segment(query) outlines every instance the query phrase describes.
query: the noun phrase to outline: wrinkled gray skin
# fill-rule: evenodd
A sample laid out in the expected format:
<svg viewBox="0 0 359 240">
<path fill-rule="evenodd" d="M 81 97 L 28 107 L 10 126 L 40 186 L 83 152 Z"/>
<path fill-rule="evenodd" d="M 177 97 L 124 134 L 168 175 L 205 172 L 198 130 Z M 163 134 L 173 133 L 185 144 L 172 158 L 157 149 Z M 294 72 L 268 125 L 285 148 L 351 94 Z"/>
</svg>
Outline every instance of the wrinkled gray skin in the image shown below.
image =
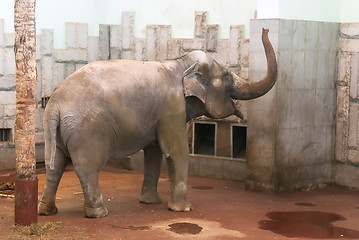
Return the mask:
<svg viewBox="0 0 359 240">
<path fill-rule="evenodd" d="M 145 160 L 144 179 L 140 199 L 140 203 L 161 203 L 157 191 L 162 155 L 166 156 L 170 181 L 171 198 L 168 203 L 168 209 L 175 211 L 190 211 L 193 207 L 186 197 L 189 154 L 186 126 L 186 121 L 201 115 L 206 115 L 213 118 L 223 118 L 234 114 L 242 118 L 242 115 L 233 103 L 233 99 L 249 100 L 261 96 L 270 90 L 276 81 L 277 69 L 274 51 L 268 39 L 268 30 L 263 29 L 263 42 L 266 52 L 268 68 L 266 77 L 259 82 L 249 83 L 224 68 L 202 51 L 194 51 L 178 59 L 161 62 L 144 62 L 128 60 L 100 61 L 89 64 L 70 75 L 53 94 L 46 108 L 44 119 L 46 176 L 46 182 L 37 212 L 42 215 L 51 215 L 56 213 L 55 198 L 57 188 L 69 158 L 71 159 L 76 173 L 79 178 L 85 196 L 84 212 L 86 217 L 97 218 L 106 216 L 108 212 L 104 205 L 98 182 L 98 175 L 108 159 L 124 157 L 143 149 Z"/>
</svg>

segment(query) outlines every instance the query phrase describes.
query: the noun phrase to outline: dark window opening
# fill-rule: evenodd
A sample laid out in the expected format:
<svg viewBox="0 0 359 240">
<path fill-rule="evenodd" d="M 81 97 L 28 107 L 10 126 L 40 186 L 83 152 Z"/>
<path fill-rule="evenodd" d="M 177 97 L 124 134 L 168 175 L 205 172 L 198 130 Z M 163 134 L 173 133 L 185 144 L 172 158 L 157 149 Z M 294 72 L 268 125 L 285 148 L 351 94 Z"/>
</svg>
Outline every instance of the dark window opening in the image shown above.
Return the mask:
<svg viewBox="0 0 359 240">
<path fill-rule="evenodd" d="M 215 124 L 211 124 L 195 123 L 194 144 L 194 154 L 213 155 L 215 154 Z"/>
<path fill-rule="evenodd" d="M 11 141 L 11 129 L 0 129 L 0 142 L 7 142 Z"/>
<path fill-rule="evenodd" d="M 42 108 L 45 108 L 50 98 L 51 97 L 43 97 L 42 100 L 41 104 L 42 102 Z"/>
<path fill-rule="evenodd" d="M 241 158 L 245 159 L 246 157 L 246 144 L 247 132 L 247 128 L 242 126 L 232 126 L 232 147 L 233 145 L 232 152 L 232 157 L 235 158 Z"/>
</svg>

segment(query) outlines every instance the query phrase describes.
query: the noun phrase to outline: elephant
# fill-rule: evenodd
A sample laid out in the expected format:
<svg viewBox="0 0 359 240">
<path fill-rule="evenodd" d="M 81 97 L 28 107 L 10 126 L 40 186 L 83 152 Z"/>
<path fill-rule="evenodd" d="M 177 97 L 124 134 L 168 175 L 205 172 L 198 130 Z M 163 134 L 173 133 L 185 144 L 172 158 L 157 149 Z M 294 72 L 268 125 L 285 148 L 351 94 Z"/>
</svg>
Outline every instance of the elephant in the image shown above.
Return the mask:
<svg viewBox="0 0 359 240">
<path fill-rule="evenodd" d="M 189 160 L 189 151 L 186 124 L 190 119 L 203 115 L 218 119 L 233 115 L 244 117 L 233 100 L 248 100 L 260 97 L 268 92 L 277 80 L 277 65 L 275 53 L 268 37 L 268 29 L 262 29 L 262 40 L 267 60 L 267 72 L 264 78 L 256 82 L 244 80 L 218 63 L 206 53 L 202 51 L 192 51 L 177 59 L 162 61 L 110 60 L 98 61 L 85 65 L 67 77 L 54 92 L 49 100 L 44 113 L 44 127 L 46 180 L 43 192 L 39 202 L 38 215 L 52 215 L 58 212 L 55 202 L 58 185 L 68 162 L 71 160 L 84 193 L 84 216 L 91 218 L 99 218 L 107 215 L 108 211 L 104 205 L 99 187 L 98 176 L 108 159 L 124 157 L 144 149 L 144 178 L 140 198 L 140 203 L 155 204 L 162 202 L 157 192 L 162 156 L 166 158 L 170 183 L 170 197 L 167 209 L 175 211 L 191 211 L 193 207 L 186 197 Z"/>
</svg>

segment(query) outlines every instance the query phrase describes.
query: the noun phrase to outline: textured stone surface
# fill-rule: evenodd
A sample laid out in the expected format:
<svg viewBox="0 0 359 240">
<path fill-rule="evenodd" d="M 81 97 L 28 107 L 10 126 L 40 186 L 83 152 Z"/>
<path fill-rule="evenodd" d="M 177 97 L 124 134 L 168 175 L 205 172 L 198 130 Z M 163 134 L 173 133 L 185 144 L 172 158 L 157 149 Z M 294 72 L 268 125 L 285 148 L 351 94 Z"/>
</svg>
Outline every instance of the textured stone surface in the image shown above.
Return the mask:
<svg viewBox="0 0 359 240">
<path fill-rule="evenodd" d="M 146 51 L 145 43 L 145 39 L 135 39 L 135 43 L 133 44 L 135 44 L 134 51 L 135 51 L 134 55 L 134 59 L 137 60 L 141 61 L 145 59 L 145 49 Z"/>
<path fill-rule="evenodd" d="M 87 62 L 87 51 L 82 49 L 56 49 L 54 53 L 55 57 L 55 60 L 58 62 Z"/>
<path fill-rule="evenodd" d="M 217 25 L 210 25 L 207 27 L 206 42 L 206 51 L 213 52 L 215 52 L 217 47 L 218 37 L 218 30 L 219 26 Z"/>
<path fill-rule="evenodd" d="M 0 91 L 0 102 L 2 105 L 6 105 L 13 104 L 16 102 L 16 95 L 15 91 Z"/>
<path fill-rule="evenodd" d="M 15 61 L 15 57 L 13 48 L 10 48 L 8 47 L 4 49 L 3 62 L 4 65 L 3 66 L 4 75 L 15 75 L 16 70 Z"/>
<path fill-rule="evenodd" d="M 5 59 L 4 61 L 3 57 L 0 57 L 0 76 L 3 76 L 4 74 L 4 67 Z M 2 48 L 0 48 L 0 56 L 5 56 L 4 55 L 4 49 Z"/>
<path fill-rule="evenodd" d="M 168 59 L 168 43 L 171 38 L 171 26 L 167 25 L 160 25 L 158 29 L 158 49 L 157 60 L 163 61 L 164 60 Z"/>
<path fill-rule="evenodd" d="M 146 28 L 146 60 L 150 60 L 149 61 L 158 59 L 157 58 L 157 46 L 158 48 L 157 39 L 158 39 L 157 26 L 155 25 L 148 25 Z"/>
<path fill-rule="evenodd" d="M 172 59 L 178 58 L 183 55 L 184 51 L 182 47 L 183 43 L 184 42 L 180 39 L 171 39 L 169 42 L 169 58 Z"/>
<path fill-rule="evenodd" d="M 343 37 L 345 38 L 348 37 L 356 37 L 354 36 L 359 35 L 359 23 L 342 23 L 340 27 L 340 33 L 345 35 Z"/>
<path fill-rule="evenodd" d="M 42 91 L 43 95 L 49 97 L 53 92 L 54 91 L 53 86 L 53 81 L 52 81 L 54 69 L 53 68 L 53 58 L 50 56 L 43 56 L 41 61 L 42 71 Z"/>
<path fill-rule="evenodd" d="M 206 33 L 206 16 L 207 12 L 200 11 L 196 11 L 198 12 L 195 12 L 195 23 L 194 36 L 198 38 L 204 38 Z"/>
<path fill-rule="evenodd" d="M 49 29 L 42 29 L 41 34 L 41 39 L 40 37 L 41 45 L 40 50 L 42 55 L 52 55 L 53 51 L 53 30 Z"/>
<path fill-rule="evenodd" d="M 132 12 L 123 12 L 122 15 L 122 48 L 126 50 L 132 50 L 134 46 L 134 28 L 134 13 Z"/>
<path fill-rule="evenodd" d="M 89 36 L 88 41 L 88 62 L 90 63 L 95 61 L 99 59 L 99 38 L 97 37 Z"/>
<path fill-rule="evenodd" d="M 0 19 L 0 47 L 3 47 L 4 45 L 4 20 L 2 19 Z"/>
<path fill-rule="evenodd" d="M 230 29 L 230 56 L 229 61 L 231 65 L 238 65 L 238 64 L 240 60 L 240 54 L 242 30 L 243 27 L 241 26 L 231 26 Z"/>
<path fill-rule="evenodd" d="M 184 39 L 183 42 L 183 47 L 184 51 L 190 52 L 191 51 L 196 50 L 200 50 L 204 51 L 205 49 L 206 40 L 204 39 L 199 38 L 196 38 L 192 39 Z"/>
<path fill-rule="evenodd" d="M 100 24 L 99 27 L 99 43 L 98 47 L 99 55 L 98 53 L 99 60 L 108 60 L 110 57 L 110 25 Z"/>
<path fill-rule="evenodd" d="M 335 159 L 336 161 L 333 167 L 334 179 L 335 183 L 345 186 L 359 189 L 359 183 L 357 178 L 359 149 L 358 132 L 359 128 L 358 123 L 359 112 L 358 107 L 358 95 L 359 91 L 358 86 L 359 82 L 359 42 L 358 38 L 359 30 L 359 23 L 342 23 L 340 30 L 340 47 L 338 65 L 337 92 L 337 99 L 335 149 Z"/>
</svg>

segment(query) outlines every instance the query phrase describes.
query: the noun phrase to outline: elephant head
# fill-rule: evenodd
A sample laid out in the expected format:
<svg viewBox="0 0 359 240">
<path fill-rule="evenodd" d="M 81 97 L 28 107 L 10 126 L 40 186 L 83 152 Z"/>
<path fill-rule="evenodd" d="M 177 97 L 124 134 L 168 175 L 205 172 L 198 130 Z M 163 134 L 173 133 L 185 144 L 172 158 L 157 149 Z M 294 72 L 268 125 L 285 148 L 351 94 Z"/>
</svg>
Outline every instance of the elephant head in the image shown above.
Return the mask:
<svg viewBox="0 0 359 240">
<path fill-rule="evenodd" d="M 229 71 L 223 67 L 205 53 L 200 51 L 196 51 L 188 54 L 184 57 L 186 62 L 195 62 L 183 73 L 183 83 L 187 106 L 187 119 L 202 115 L 207 115 L 213 118 L 224 118 L 228 116 L 233 115 L 243 118 L 242 114 L 236 105 L 233 100 L 248 100 L 260 97 L 268 92 L 273 86 L 277 77 L 277 66 L 275 53 L 268 37 L 268 30 L 263 28 L 262 35 L 262 40 L 264 47 L 267 60 L 267 74 L 263 79 L 257 82 L 249 82 L 241 78 L 234 73 Z"/>
</svg>

